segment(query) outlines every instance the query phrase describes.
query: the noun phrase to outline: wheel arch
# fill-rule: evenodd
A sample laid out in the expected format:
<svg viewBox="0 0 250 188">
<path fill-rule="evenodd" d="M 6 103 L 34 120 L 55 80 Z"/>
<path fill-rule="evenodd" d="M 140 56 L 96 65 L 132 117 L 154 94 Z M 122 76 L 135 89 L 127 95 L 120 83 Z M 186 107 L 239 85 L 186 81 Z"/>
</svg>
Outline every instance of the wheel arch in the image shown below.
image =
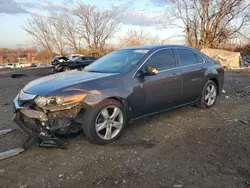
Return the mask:
<svg viewBox="0 0 250 188">
<path fill-rule="evenodd" d="M 220 94 L 221 87 L 220 89 L 221 84 L 220 82 L 219 75 L 218 71 L 213 67 L 211 67 L 208 69 L 207 70 L 205 74 L 206 78 L 205 81 L 204 85 L 205 84 L 210 80 L 214 82 L 216 84 L 217 88 L 217 93 Z"/>
<path fill-rule="evenodd" d="M 128 121 L 130 122 L 132 118 L 132 112 L 131 107 L 127 100 L 124 98 L 117 96 L 111 96 L 113 97 L 109 97 L 103 100 L 110 99 L 112 99 L 117 101 L 121 103 L 125 108 L 126 111 L 128 115 Z"/>
<path fill-rule="evenodd" d="M 206 83 L 210 80 L 214 82 L 216 85 L 217 89 L 217 93 L 220 94 L 220 89 L 219 80 L 217 76 L 215 75 L 209 75 L 208 77 L 207 75 Z"/>
</svg>

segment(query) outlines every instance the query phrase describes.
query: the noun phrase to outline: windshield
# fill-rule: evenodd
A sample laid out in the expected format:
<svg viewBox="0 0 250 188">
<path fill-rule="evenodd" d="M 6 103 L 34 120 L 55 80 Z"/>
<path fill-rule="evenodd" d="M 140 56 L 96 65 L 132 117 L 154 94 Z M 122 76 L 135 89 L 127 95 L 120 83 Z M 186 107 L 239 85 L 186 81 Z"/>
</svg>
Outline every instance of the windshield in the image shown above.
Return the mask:
<svg viewBox="0 0 250 188">
<path fill-rule="evenodd" d="M 97 60 L 85 68 L 84 70 L 88 72 L 94 72 L 113 73 L 122 73 L 130 71 L 132 68 L 136 66 L 138 62 L 142 59 L 149 50 L 135 50 L 130 49 L 128 50 L 120 50 L 112 52 L 109 54 Z"/>
</svg>

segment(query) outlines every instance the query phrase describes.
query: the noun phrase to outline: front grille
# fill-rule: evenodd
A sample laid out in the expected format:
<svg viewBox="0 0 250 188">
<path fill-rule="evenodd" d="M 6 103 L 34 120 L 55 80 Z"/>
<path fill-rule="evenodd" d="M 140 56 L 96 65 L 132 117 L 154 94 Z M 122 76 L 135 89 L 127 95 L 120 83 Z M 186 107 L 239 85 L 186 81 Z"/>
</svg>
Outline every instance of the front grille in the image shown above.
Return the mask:
<svg viewBox="0 0 250 188">
<path fill-rule="evenodd" d="M 32 108 L 30 109 L 35 109 L 36 104 L 35 103 L 33 100 L 19 100 L 19 103 L 21 107 Z"/>
<path fill-rule="evenodd" d="M 38 121 L 34 119 L 32 119 L 19 112 L 19 117 L 21 122 L 29 132 L 35 134 L 33 133 L 38 133 L 40 129 L 40 125 Z"/>
</svg>

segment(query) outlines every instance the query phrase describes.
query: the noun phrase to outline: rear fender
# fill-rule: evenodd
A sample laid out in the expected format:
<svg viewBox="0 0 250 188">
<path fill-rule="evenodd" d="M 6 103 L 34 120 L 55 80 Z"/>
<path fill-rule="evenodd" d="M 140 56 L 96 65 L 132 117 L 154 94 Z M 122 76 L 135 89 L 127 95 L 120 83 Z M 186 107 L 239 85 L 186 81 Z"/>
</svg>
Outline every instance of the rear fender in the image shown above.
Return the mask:
<svg viewBox="0 0 250 188">
<path fill-rule="evenodd" d="M 220 85 L 220 82 L 219 75 L 216 69 L 208 69 L 206 72 L 205 76 L 204 85 L 210 80 L 212 80 L 216 83 L 217 87 L 218 93 L 220 93 L 220 87 L 221 89 Z"/>
</svg>

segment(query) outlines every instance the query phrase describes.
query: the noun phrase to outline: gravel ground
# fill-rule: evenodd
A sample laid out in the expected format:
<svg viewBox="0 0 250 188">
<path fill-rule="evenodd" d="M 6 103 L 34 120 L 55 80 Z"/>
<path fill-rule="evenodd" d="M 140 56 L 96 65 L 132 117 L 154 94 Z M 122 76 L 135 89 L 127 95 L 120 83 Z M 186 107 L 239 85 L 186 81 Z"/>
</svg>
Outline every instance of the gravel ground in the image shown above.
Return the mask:
<svg viewBox="0 0 250 188">
<path fill-rule="evenodd" d="M 208 187 L 229 188 L 242 187 L 250 187 L 250 85 L 250 71 L 243 70 L 226 71 L 225 88 L 226 93 L 221 95 L 213 108 L 205 110 L 193 106 L 185 107 L 139 120 L 128 126 L 120 139 L 111 145 L 100 146 L 89 144 L 82 134 L 73 139 L 66 139 L 68 149 L 48 149 L 35 147 L 27 150 L 15 157 L 0 161 L 0 187 L 35 187 L 39 188 L 46 187 L 143 187 L 193 187 L 197 188 Z M 51 71 L 47 68 L 41 69 L 28 69 L 14 72 L 26 74 L 26 77 L 10 78 L 12 71 L 0 71 L 0 128 L 8 128 L 12 126 L 11 120 L 12 116 L 11 102 L 22 87 L 30 81 L 38 77 L 45 75 Z M 20 131 L 16 131 L 0 137 L 0 152 L 20 146 L 26 137 Z"/>
</svg>

